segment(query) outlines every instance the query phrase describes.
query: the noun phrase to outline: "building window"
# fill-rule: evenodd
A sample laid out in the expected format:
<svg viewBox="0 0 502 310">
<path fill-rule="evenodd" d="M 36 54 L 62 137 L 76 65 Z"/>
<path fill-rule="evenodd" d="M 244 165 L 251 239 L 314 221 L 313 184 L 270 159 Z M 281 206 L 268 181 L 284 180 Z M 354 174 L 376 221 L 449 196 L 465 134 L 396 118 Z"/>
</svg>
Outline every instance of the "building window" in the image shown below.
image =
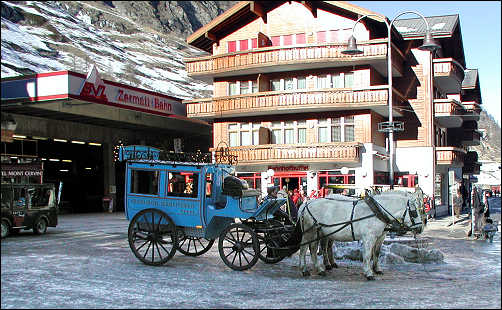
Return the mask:
<svg viewBox="0 0 502 310">
<path fill-rule="evenodd" d="M 343 118 L 344 136 L 344 141 L 347 142 L 355 141 L 354 122 L 354 116 L 347 116 Z"/>
<path fill-rule="evenodd" d="M 344 79 L 341 73 L 331 74 L 332 78 L 333 89 L 334 88 L 344 88 Z"/>
<path fill-rule="evenodd" d="M 235 52 L 236 52 L 236 41 L 228 41 L 227 43 L 227 47 L 228 53 Z"/>
<path fill-rule="evenodd" d="M 306 89 L 306 77 L 304 76 L 300 77 L 297 77 L 297 89 Z"/>
<path fill-rule="evenodd" d="M 240 51 L 248 50 L 248 39 L 244 39 L 246 40 L 241 40 L 239 41 L 239 45 Z"/>
<path fill-rule="evenodd" d="M 318 76 L 317 81 L 317 88 L 321 89 L 324 88 L 331 88 L 331 86 L 330 75 L 321 75 L 323 76 Z"/>
<path fill-rule="evenodd" d="M 273 91 L 280 91 L 281 89 L 281 80 L 279 79 L 274 79 L 270 80 L 270 90 Z"/>
<path fill-rule="evenodd" d="M 296 34 L 296 44 L 305 44 L 306 42 L 306 38 L 305 33 L 299 33 L 301 34 Z"/>
<path fill-rule="evenodd" d="M 318 127 L 318 131 L 319 135 L 318 140 L 319 143 L 336 142 L 346 142 L 355 141 L 354 128 L 354 116 L 348 116 L 346 117 L 333 118 L 323 119 L 319 120 Z"/>
<path fill-rule="evenodd" d="M 238 82 L 230 82 L 229 85 L 229 94 L 230 96 L 234 95 L 238 95 L 239 93 L 239 86 Z"/>
<path fill-rule="evenodd" d="M 249 81 L 249 80 L 245 81 L 240 81 L 230 82 L 229 85 L 229 89 L 228 94 L 229 96 L 236 95 L 240 95 L 252 93 L 257 93 L 258 91 L 257 81 L 253 80 Z"/>
<path fill-rule="evenodd" d="M 257 145 L 259 144 L 259 133 L 260 123 L 241 123 L 239 124 L 235 123 L 228 125 L 228 134 L 229 146 L 232 147 L 240 146 Z"/>
<path fill-rule="evenodd" d="M 237 173 L 237 177 L 244 180 L 248 183 L 249 187 L 250 188 L 261 189 L 261 173 Z"/>
<path fill-rule="evenodd" d="M 284 80 L 285 90 L 294 90 L 295 88 L 295 82 L 293 78 L 287 78 L 285 79 Z"/>
<path fill-rule="evenodd" d="M 344 74 L 344 87 L 347 88 L 352 88 L 354 83 L 354 74 L 353 72 L 349 72 Z"/>
<path fill-rule="evenodd" d="M 298 133 L 298 143 L 306 143 L 306 134 L 307 130 L 306 125 L 306 121 L 304 120 L 302 121 L 297 121 Z"/>
</svg>

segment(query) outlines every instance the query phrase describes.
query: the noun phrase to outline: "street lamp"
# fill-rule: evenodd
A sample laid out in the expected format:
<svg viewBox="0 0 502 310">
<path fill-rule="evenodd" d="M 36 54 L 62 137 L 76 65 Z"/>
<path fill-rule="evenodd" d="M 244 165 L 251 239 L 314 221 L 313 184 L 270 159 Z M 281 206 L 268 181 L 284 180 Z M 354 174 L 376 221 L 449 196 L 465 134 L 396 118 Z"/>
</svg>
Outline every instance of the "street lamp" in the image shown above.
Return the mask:
<svg viewBox="0 0 502 310">
<path fill-rule="evenodd" d="M 394 180 L 394 137 L 393 133 L 397 130 L 402 130 L 402 126 L 396 126 L 393 120 L 393 101 L 392 72 L 392 64 L 391 33 L 392 26 L 395 20 L 402 15 L 409 13 L 416 14 L 422 18 L 426 25 L 426 31 L 423 43 L 418 49 L 433 52 L 441 47 L 433 39 L 430 29 L 429 24 L 423 15 L 414 11 L 407 11 L 399 14 L 389 24 L 386 18 L 383 18 L 388 30 L 388 35 L 387 40 L 388 46 L 387 55 L 388 59 L 387 63 L 388 75 L 388 122 L 381 123 L 378 125 L 382 125 L 382 129 L 378 129 L 389 133 L 389 142 L 390 146 L 389 163 L 390 187 L 393 190 Z M 352 35 L 349 37 L 348 42 L 347 49 L 341 52 L 344 54 L 353 55 L 363 54 L 363 52 L 357 48 L 357 43 L 354 34 L 355 27 L 360 21 L 362 19 L 369 16 L 383 17 L 375 14 L 368 14 L 359 18 L 354 25 L 352 29 Z"/>
</svg>

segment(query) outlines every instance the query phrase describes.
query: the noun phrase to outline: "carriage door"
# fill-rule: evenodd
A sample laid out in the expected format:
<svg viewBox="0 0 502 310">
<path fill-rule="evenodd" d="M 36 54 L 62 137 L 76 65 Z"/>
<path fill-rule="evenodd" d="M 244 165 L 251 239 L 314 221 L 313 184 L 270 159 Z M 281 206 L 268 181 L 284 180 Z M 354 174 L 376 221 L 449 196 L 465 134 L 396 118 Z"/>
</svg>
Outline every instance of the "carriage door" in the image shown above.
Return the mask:
<svg viewBox="0 0 502 310">
<path fill-rule="evenodd" d="M 204 189 L 202 203 L 202 212 L 201 212 L 203 224 L 205 228 L 208 224 L 207 211 L 209 205 L 215 206 L 215 177 L 216 177 L 215 173 L 215 169 L 212 167 L 208 167 L 205 171 L 204 175 L 201 177 L 205 178 L 203 183 L 204 185 Z"/>
</svg>

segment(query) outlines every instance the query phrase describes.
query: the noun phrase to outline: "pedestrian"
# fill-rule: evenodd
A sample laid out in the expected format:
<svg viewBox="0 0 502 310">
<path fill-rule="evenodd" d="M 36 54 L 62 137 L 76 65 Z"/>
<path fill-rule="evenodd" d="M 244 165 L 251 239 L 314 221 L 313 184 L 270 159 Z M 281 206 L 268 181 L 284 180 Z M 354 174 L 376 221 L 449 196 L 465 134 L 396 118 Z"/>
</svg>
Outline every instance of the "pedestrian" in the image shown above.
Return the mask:
<svg viewBox="0 0 502 310">
<path fill-rule="evenodd" d="M 267 189 L 267 197 L 266 195 L 265 199 L 276 199 L 278 194 L 279 188 L 278 186 L 269 186 Z"/>
<path fill-rule="evenodd" d="M 490 217 L 490 213 L 489 206 L 488 198 L 491 197 L 489 191 L 485 191 L 483 197 L 484 210 L 483 211 L 484 217 L 485 219 Z"/>
<path fill-rule="evenodd" d="M 298 208 L 301 204 L 303 200 L 299 191 L 297 190 L 299 189 L 294 189 L 293 191 L 292 200 L 295 206 Z"/>
<path fill-rule="evenodd" d="M 456 217 L 457 218 L 461 217 L 460 216 L 463 202 L 460 186 L 457 184 L 454 195 L 453 196 L 453 203 L 454 213 Z"/>
<path fill-rule="evenodd" d="M 475 186 L 472 187 L 471 198 L 471 208 L 472 208 L 474 212 L 470 212 L 472 213 L 474 218 L 470 220 L 472 220 L 474 224 L 474 236 L 479 237 L 482 228 L 484 223 L 483 214 L 484 209 L 483 207 L 478 188 Z M 469 237 L 473 234 L 472 230 L 471 226 L 467 235 Z"/>
</svg>

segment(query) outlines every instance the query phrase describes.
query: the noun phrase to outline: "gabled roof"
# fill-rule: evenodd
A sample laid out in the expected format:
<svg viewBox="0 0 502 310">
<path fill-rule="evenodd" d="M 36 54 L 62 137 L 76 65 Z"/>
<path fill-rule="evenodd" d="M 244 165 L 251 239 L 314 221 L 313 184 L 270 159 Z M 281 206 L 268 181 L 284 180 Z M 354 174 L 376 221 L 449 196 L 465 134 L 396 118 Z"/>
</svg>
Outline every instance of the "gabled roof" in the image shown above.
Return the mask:
<svg viewBox="0 0 502 310">
<path fill-rule="evenodd" d="M 429 17 L 425 17 L 431 28 L 434 37 L 447 36 L 452 36 L 459 21 L 459 15 L 458 14 L 454 15 L 436 16 Z M 412 18 L 408 19 L 398 19 L 394 21 L 394 26 L 401 34 L 405 38 L 421 37 L 425 35 L 426 29 L 426 24 L 424 23 L 422 18 Z"/>
<path fill-rule="evenodd" d="M 464 79 L 462 82 L 462 89 L 463 91 L 467 91 L 472 94 L 473 94 L 478 97 L 477 98 L 479 104 L 482 104 L 482 99 L 480 85 L 479 80 L 478 69 L 465 69 L 464 72 Z"/>
<path fill-rule="evenodd" d="M 290 1 L 241 1 L 217 17 L 209 23 L 199 29 L 187 38 L 187 43 L 210 53 L 212 52 L 212 44 L 216 42 L 253 21 L 259 18 L 266 20 L 267 13 L 275 9 L 285 3 Z M 387 28 L 383 22 L 384 16 L 352 4 L 341 1 L 296 1 L 302 4 L 311 11 L 315 17 L 317 14 L 317 9 L 321 9 L 355 20 L 359 17 L 365 15 L 370 14 L 367 19 L 366 22 L 374 27 L 383 31 L 387 32 Z"/>
<path fill-rule="evenodd" d="M 464 72 L 464 79 L 462 82 L 462 88 L 475 88 L 478 80 L 478 70 L 476 69 L 465 69 Z"/>
</svg>

